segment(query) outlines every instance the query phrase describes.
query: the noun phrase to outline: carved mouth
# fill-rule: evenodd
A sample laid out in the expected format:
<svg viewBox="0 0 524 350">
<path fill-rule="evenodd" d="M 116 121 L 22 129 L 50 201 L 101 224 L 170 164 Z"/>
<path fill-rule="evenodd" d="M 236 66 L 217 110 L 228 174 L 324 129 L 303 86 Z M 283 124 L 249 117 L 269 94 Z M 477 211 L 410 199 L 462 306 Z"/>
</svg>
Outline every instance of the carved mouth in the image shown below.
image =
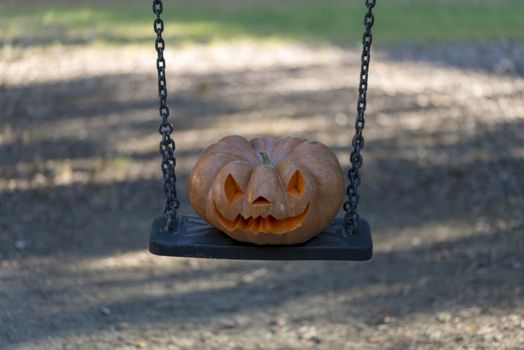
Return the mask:
<svg viewBox="0 0 524 350">
<path fill-rule="evenodd" d="M 261 216 L 244 218 L 240 213 L 234 220 L 230 220 L 223 216 L 215 204 L 215 210 L 217 214 L 217 217 L 222 225 L 229 230 L 232 231 L 239 229 L 249 230 L 254 233 L 273 233 L 280 234 L 291 231 L 299 227 L 304 222 L 309 210 L 309 202 L 308 204 L 303 212 L 297 216 L 281 219 L 277 219 L 270 215 L 265 217 Z"/>
</svg>

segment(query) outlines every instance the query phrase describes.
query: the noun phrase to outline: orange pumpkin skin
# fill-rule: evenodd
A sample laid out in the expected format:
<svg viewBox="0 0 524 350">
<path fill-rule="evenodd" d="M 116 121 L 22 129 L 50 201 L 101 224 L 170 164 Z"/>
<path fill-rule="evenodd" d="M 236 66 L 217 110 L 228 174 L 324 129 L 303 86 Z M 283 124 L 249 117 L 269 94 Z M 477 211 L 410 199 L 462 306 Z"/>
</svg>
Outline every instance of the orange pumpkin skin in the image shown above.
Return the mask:
<svg viewBox="0 0 524 350">
<path fill-rule="evenodd" d="M 295 244 L 305 242 L 321 232 L 335 218 L 344 198 L 344 180 L 339 162 L 329 148 L 322 144 L 295 137 L 273 138 L 256 138 L 249 141 L 240 136 L 228 136 L 207 148 L 193 168 L 189 180 L 189 196 L 192 205 L 197 214 L 212 225 L 236 240 L 258 244 Z"/>
</svg>

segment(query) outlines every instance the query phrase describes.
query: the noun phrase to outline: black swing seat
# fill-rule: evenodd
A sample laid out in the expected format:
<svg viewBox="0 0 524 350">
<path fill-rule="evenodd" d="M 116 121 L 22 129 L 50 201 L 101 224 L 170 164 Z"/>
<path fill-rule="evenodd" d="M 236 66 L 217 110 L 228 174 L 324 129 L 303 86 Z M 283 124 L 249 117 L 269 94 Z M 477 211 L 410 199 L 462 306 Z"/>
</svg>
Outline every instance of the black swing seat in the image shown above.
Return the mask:
<svg viewBox="0 0 524 350">
<path fill-rule="evenodd" d="M 162 216 L 154 220 L 151 233 L 149 249 L 152 254 L 166 256 L 222 259 L 263 260 L 352 260 L 360 261 L 369 260 L 372 256 L 372 240 L 369 224 L 364 220 L 360 218 L 356 234 L 349 234 L 343 228 L 343 219 L 336 219 L 320 234 L 306 243 L 287 246 L 262 246 L 235 241 L 225 234 L 211 226 L 198 217 L 186 216 L 178 217 L 174 229 L 169 232 L 165 230 L 166 218 Z"/>
</svg>

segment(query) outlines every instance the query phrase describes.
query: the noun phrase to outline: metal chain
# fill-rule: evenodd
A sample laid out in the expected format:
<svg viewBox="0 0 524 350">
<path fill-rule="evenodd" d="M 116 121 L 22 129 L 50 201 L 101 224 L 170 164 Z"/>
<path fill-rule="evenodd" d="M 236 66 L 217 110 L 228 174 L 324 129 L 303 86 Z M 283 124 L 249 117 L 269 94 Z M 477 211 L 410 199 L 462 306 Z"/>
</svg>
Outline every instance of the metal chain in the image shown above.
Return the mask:
<svg viewBox="0 0 524 350">
<path fill-rule="evenodd" d="M 157 59 L 156 63 L 158 75 L 159 110 L 161 121 L 159 132 L 162 136 L 160 144 L 160 152 L 162 156 L 161 167 L 163 174 L 164 183 L 165 201 L 164 215 L 166 218 L 166 230 L 170 231 L 173 229 L 178 209 L 180 204 L 177 198 L 175 169 L 176 165 L 175 150 L 175 141 L 170 137 L 173 130 L 173 126 L 169 121 L 169 108 L 167 104 L 167 90 L 166 75 L 165 71 L 166 67 L 166 63 L 164 58 L 165 42 L 162 36 L 164 29 L 164 23 L 160 16 L 163 11 L 163 5 L 161 0 L 153 0 L 153 4 L 152 8 L 156 17 L 153 23 L 153 27 L 156 34 L 155 47 L 157 54 Z"/>
<path fill-rule="evenodd" d="M 174 225 L 178 209 L 180 205 L 176 191 L 176 177 L 175 173 L 176 161 L 174 154 L 176 147 L 171 135 L 174 126 L 169 122 L 169 108 L 167 104 L 167 87 L 165 70 L 166 64 L 163 54 L 165 49 L 165 42 L 162 36 L 164 29 L 164 23 L 160 16 L 163 11 L 163 5 L 161 0 L 153 0 L 153 11 L 156 17 L 153 23 L 156 35 L 155 46 L 157 53 L 158 86 L 159 98 L 159 110 L 161 121 L 159 132 L 162 136 L 160 144 L 160 152 L 162 156 L 161 166 L 164 180 L 165 202 L 164 214 L 166 218 L 166 229 L 171 230 Z M 372 44 L 372 34 L 371 30 L 374 23 L 374 16 L 372 11 L 376 4 L 376 0 L 366 0 L 367 11 L 364 18 L 365 29 L 362 40 L 363 48 L 361 59 L 361 66 L 357 115 L 355 126 L 355 134 L 352 141 L 353 150 L 350 156 L 351 167 L 348 173 L 349 183 L 346 190 L 348 200 L 344 203 L 345 217 L 345 228 L 355 234 L 359 217 L 356 210 L 359 202 L 358 188 L 361 181 L 359 170 L 362 166 L 363 160 L 360 153 L 364 145 L 363 131 L 365 123 L 366 96 L 367 92 L 371 42 Z"/>
<path fill-rule="evenodd" d="M 357 114 L 355 126 L 355 134 L 352 140 L 353 150 L 350 156 L 351 167 L 348 173 L 349 183 L 346 190 L 347 200 L 344 204 L 345 216 L 344 225 L 345 229 L 356 235 L 359 217 L 357 211 L 359 200 L 358 188 L 361 182 L 359 171 L 363 163 L 363 159 L 360 153 L 364 146 L 363 130 L 365 123 L 366 98 L 367 94 L 370 57 L 371 53 L 372 33 L 371 29 L 374 23 L 374 15 L 372 11 L 376 4 L 376 0 L 366 0 L 365 4 L 368 9 L 364 17 L 364 25 L 365 29 L 362 40 L 363 48 L 361 59 L 361 65 Z"/>
</svg>

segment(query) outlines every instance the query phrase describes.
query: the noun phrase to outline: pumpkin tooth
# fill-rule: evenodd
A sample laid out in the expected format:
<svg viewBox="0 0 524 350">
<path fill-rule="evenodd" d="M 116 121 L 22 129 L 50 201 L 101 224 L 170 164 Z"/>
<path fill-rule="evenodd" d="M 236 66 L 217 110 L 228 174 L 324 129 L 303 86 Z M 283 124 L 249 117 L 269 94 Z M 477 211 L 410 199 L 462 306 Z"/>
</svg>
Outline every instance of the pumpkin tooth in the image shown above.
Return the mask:
<svg viewBox="0 0 524 350">
<path fill-rule="evenodd" d="M 250 217 L 250 219 L 247 224 L 247 228 L 252 231 L 256 231 L 256 218 Z"/>
<path fill-rule="evenodd" d="M 270 226 L 269 217 L 265 217 L 267 218 L 263 218 L 263 231 L 266 232 L 270 232 Z"/>
<path fill-rule="evenodd" d="M 274 232 L 275 232 L 275 227 L 278 221 L 274 217 L 270 215 L 268 218 L 268 225 L 269 231 Z"/>
<path fill-rule="evenodd" d="M 259 228 L 260 232 L 266 232 L 266 225 L 265 218 L 261 217 L 260 217 L 260 224 Z"/>
<path fill-rule="evenodd" d="M 259 217 L 259 232 L 264 232 L 264 221 L 263 217 Z"/>
<path fill-rule="evenodd" d="M 238 227 L 242 228 L 244 225 L 244 221 L 245 219 L 239 214 L 236 219 L 235 222 L 234 226 L 234 230 L 240 228 Z"/>
<path fill-rule="evenodd" d="M 255 218 L 253 221 L 252 225 L 252 229 L 254 232 L 258 232 L 258 218 Z"/>
</svg>

